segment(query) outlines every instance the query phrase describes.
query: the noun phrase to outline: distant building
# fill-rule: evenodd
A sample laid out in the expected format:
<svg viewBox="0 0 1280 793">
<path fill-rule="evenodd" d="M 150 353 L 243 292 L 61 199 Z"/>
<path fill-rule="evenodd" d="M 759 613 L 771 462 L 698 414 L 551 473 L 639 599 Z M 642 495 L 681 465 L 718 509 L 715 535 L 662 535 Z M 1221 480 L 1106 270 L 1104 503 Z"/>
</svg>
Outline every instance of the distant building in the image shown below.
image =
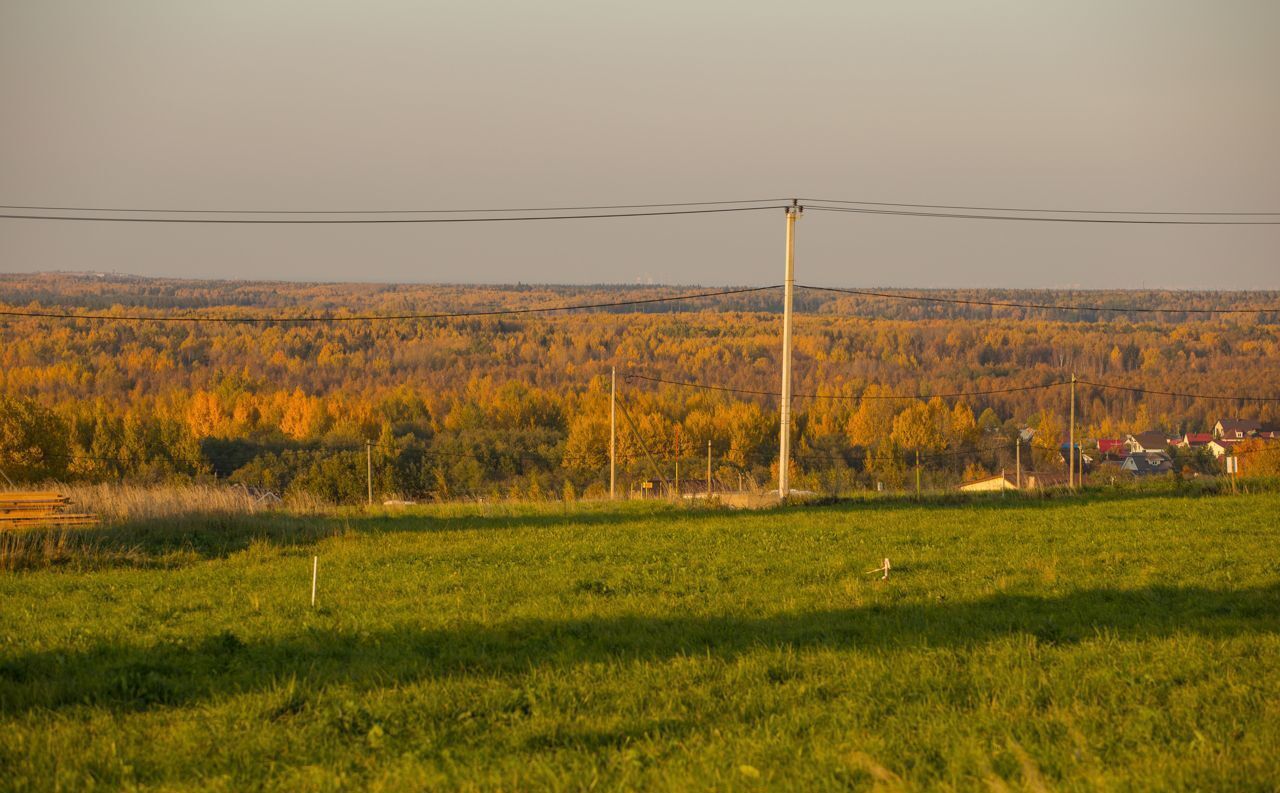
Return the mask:
<svg viewBox="0 0 1280 793">
<path fill-rule="evenodd" d="M 1022 472 L 1022 486 L 1019 487 L 1015 476 L 1006 472 L 1001 474 L 994 475 L 960 484 L 957 489 L 966 492 L 994 492 L 1008 490 L 1040 490 L 1053 487 L 1065 486 L 1068 482 L 1065 474 L 1034 472 Z"/>
<path fill-rule="evenodd" d="M 1255 420 L 1231 418 L 1226 418 L 1216 421 L 1213 430 L 1213 436 L 1218 439 L 1241 440 L 1256 434 L 1263 428 L 1261 422 Z"/>
<path fill-rule="evenodd" d="M 1213 454 L 1215 458 L 1220 459 L 1225 455 L 1230 454 L 1233 447 L 1241 441 L 1236 440 L 1216 439 L 1207 444 L 1206 448 Z"/>
<path fill-rule="evenodd" d="M 1099 453 L 1103 459 L 1120 460 L 1129 452 L 1124 439 L 1103 439 L 1099 438 L 1097 442 Z"/>
<path fill-rule="evenodd" d="M 1138 452 L 1132 453 L 1126 457 L 1121 465 L 1121 469 L 1137 476 L 1143 476 L 1167 473 L 1173 471 L 1173 461 L 1165 451 L 1152 451 L 1150 452 Z"/>
<path fill-rule="evenodd" d="M 1209 445 L 1213 440 L 1213 435 L 1210 433 L 1186 433 L 1183 437 L 1177 444 L 1180 448 L 1196 449 L 1203 448 Z"/>
<path fill-rule="evenodd" d="M 1076 444 L 1074 448 L 1074 462 L 1077 470 L 1087 471 L 1092 465 L 1094 461 L 1092 457 L 1084 453 L 1080 444 Z M 1059 448 L 1059 460 L 1065 467 L 1068 463 L 1069 456 L 1068 454 L 1069 442 L 1063 442 Z"/>
<path fill-rule="evenodd" d="M 1023 477 L 1025 490 L 1041 490 L 1049 488 L 1066 486 L 1068 483 L 1068 476 L 1064 473 L 1024 472 Z"/>
<path fill-rule="evenodd" d="M 1165 451 L 1171 442 L 1164 433 L 1151 430 L 1134 435 L 1127 435 L 1125 443 L 1130 452 L 1144 452 Z"/>
<path fill-rule="evenodd" d="M 1019 489 L 1015 477 L 1002 473 L 960 484 L 957 489 L 966 492 L 983 492 L 1013 490 Z"/>
</svg>

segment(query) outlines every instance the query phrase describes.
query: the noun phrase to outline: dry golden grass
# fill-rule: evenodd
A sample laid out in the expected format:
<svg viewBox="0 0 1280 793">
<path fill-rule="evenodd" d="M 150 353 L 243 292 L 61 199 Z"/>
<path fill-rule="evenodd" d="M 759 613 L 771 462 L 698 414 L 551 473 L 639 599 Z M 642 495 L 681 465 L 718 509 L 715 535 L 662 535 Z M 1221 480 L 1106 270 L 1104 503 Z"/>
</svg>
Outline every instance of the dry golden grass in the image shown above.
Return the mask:
<svg viewBox="0 0 1280 793">
<path fill-rule="evenodd" d="M 116 547 L 82 528 L 30 528 L 0 532 L 0 571 L 13 571 L 65 567 L 83 570 L 122 564 L 139 565 L 145 561 L 145 556 L 135 547 Z"/>
<path fill-rule="evenodd" d="M 48 483 L 39 487 L 68 496 L 74 511 L 98 514 L 102 524 L 95 526 L 32 526 L 0 531 L 0 571 L 64 568 L 86 570 L 120 566 L 135 567 L 176 565 L 191 555 L 192 536 L 215 535 L 230 534 L 221 523 L 227 516 L 282 514 L 293 516 L 314 516 L 331 511 L 332 507 L 310 496 L 292 497 L 284 501 L 263 499 L 239 487 L 196 484 L 140 486 L 115 483 L 85 484 Z M 165 537 L 163 553 L 156 553 L 157 537 Z M 179 536 L 189 537 L 183 544 L 174 540 Z"/>
<path fill-rule="evenodd" d="M 327 506 L 314 497 L 290 497 L 286 503 L 257 496 L 240 487 L 197 484 L 140 486 L 115 483 L 94 484 L 59 484 L 54 487 L 69 498 L 77 510 L 96 513 L 101 519 L 108 522 L 157 519 L 197 514 L 229 514 L 240 515 L 274 511 L 286 507 L 290 513 L 314 513 L 324 510 Z"/>
</svg>

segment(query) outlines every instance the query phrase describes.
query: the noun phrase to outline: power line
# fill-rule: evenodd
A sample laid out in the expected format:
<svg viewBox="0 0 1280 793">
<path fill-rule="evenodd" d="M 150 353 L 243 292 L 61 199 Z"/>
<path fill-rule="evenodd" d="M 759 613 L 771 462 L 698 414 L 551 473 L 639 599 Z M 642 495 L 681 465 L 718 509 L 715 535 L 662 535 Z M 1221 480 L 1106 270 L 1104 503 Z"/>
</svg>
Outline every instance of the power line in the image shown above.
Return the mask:
<svg viewBox="0 0 1280 793">
<path fill-rule="evenodd" d="M 929 295 L 915 295 L 868 290 L 796 284 L 797 288 L 862 296 L 926 302 L 998 307 L 1129 313 L 1194 313 L 1217 314 L 1242 314 L 1280 311 L 1280 307 L 1261 307 L 1220 309 L 1188 308 L 1171 308 L 1124 306 L 1081 305 L 1059 304 L 1043 304 L 958 298 L 951 298 Z"/>
<path fill-rule="evenodd" d="M 1215 395 L 1157 390 L 1152 389 L 1101 383 L 1077 379 L 1078 384 L 1113 390 L 1120 390 L 1140 393 L 1213 400 L 1232 400 L 1262 402 L 1280 402 L 1280 397 L 1264 397 L 1248 395 Z"/>
<path fill-rule="evenodd" d="M 807 204 L 803 207 L 808 210 L 874 215 L 961 219 L 1094 224 L 1165 225 L 1280 225 L 1280 220 L 1194 220 L 1172 219 L 1098 218 L 1039 216 L 1001 215 L 987 214 L 878 209 Z"/>
<path fill-rule="evenodd" d="M 819 399 L 862 401 L 867 400 L 927 400 L 935 397 L 958 398 L 1025 391 L 1049 389 L 1071 384 L 1065 380 L 1038 385 L 1018 386 L 974 391 L 928 394 L 922 393 L 905 395 L 893 394 L 861 395 L 819 394 L 794 394 L 792 396 Z M 1215 400 L 1232 400 L 1262 402 L 1280 402 L 1280 397 L 1265 397 L 1249 395 L 1214 395 L 1166 391 L 1101 383 L 1077 379 L 1077 384 L 1109 389 L 1151 394 Z M 778 396 L 778 392 L 750 389 L 742 389 L 690 381 L 680 381 L 634 373 L 623 375 L 627 381 L 635 379 L 670 385 L 707 390 L 757 395 Z"/>
<path fill-rule="evenodd" d="M 91 215 L 62 215 L 0 214 L 0 218 L 26 220 L 116 222 L 135 223 L 202 224 L 408 224 L 469 223 L 646 217 L 744 212 L 785 208 L 785 205 L 763 205 L 692 209 L 677 209 L 657 211 L 623 212 L 559 215 L 529 215 L 502 217 L 470 217 L 390 218 L 386 217 L 298 218 L 152 217 L 134 217 Z"/>
<path fill-rule="evenodd" d="M 0 309 L 0 316 L 107 321 L 201 322 L 238 323 L 300 323 L 448 319 L 543 313 L 644 305 L 759 292 L 780 288 L 780 284 L 758 287 L 751 287 L 632 300 L 509 309 L 498 309 L 471 311 L 391 315 L 353 315 L 310 317 L 263 316 L 225 317 L 89 314 L 80 314 L 65 312 L 42 312 L 13 309 Z"/>
<path fill-rule="evenodd" d="M 919 394 L 899 395 L 895 394 L 861 395 L 794 393 L 793 397 L 801 398 L 860 401 L 867 400 L 896 400 L 931 399 L 935 397 L 954 398 L 1046 389 L 1067 385 L 1070 381 L 1058 381 L 1046 384 L 1021 386 L 975 391 L 931 394 Z M 672 380 L 635 373 L 623 375 L 626 380 L 636 379 L 683 387 L 726 392 L 770 396 L 778 396 L 779 392 L 760 390 L 735 388 L 697 382 Z"/>
<path fill-rule="evenodd" d="M 1246 211 L 1130 210 L 988 206 L 870 201 L 824 198 L 809 198 L 797 199 L 776 198 L 704 201 L 662 202 L 629 204 L 598 204 L 567 206 L 484 207 L 437 209 L 405 208 L 373 209 L 203 209 L 160 207 L 123 207 L 32 205 L 0 205 L 0 209 L 32 211 L 138 213 L 184 214 L 305 215 L 461 214 L 487 214 L 491 213 L 581 211 L 697 207 L 776 203 L 794 200 L 814 202 L 816 208 L 822 204 L 841 205 L 855 209 L 870 207 L 958 210 L 976 212 L 1003 212 L 1075 215 L 1128 215 L 1182 217 L 1247 217 L 1280 216 L 1278 211 Z"/>
<path fill-rule="evenodd" d="M 27 205 L 0 205 L 0 209 L 32 211 L 192 214 L 296 215 L 362 215 L 385 214 L 485 214 L 492 213 L 582 211 L 721 206 L 784 202 L 792 199 L 785 198 L 634 204 L 490 208 L 440 209 L 323 209 L 301 210 L 236 209 L 140 208 L 45 206 Z"/>
<path fill-rule="evenodd" d="M 806 198 L 801 201 L 811 201 L 823 204 L 835 204 L 880 207 L 897 207 L 921 209 L 934 209 L 963 210 L 979 212 L 1008 212 L 1062 214 L 1104 215 L 1190 216 L 1275 216 L 1280 214 L 1274 211 L 1167 211 L 1143 210 L 1054 209 L 1021 207 L 1005 207 L 883 202 L 814 198 Z"/>
</svg>

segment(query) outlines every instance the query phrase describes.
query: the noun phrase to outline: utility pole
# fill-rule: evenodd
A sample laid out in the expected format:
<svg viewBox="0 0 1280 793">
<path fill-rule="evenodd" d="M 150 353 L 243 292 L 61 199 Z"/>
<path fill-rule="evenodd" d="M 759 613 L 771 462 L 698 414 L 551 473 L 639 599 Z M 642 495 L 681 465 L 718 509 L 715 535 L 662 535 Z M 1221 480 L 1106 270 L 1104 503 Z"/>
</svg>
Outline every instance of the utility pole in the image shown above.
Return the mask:
<svg viewBox="0 0 1280 793">
<path fill-rule="evenodd" d="M 1016 481 L 1017 489 L 1021 491 L 1022 487 L 1022 469 L 1020 457 L 1021 441 L 1021 430 L 1016 438 Z"/>
<path fill-rule="evenodd" d="M 616 367 L 611 367 L 610 425 L 610 434 L 609 451 L 610 463 L 609 467 L 610 477 L 609 496 L 611 501 L 615 499 L 616 477 Z"/>
<path fill-rule="evenodd" d="M 674 498 L 679 499 L 680 492 L 679 479 L 679 465 L 681 450 L 680 442 L 679 425 L 675 427 L 675 457 L 674 480 Z"/>
<path fill-rule="evenodd" d="M 1075 472 L 1075 402 L 1076 396 L 1075 392 L 1076 376 L 1073 372 L 1071 379 L 1070 414 L 1069 443 L 1068 457 L 1069 467 L 1069 487 L 1073 489 L 1076 487 Z"/>
<path fill-rule="evenodd" d="M 712 485 L 712 444 L 711 440 L 708 440 L 707 445 L 707 494 L 708 502 L 712 497 L 713 490 Z"/>
<path fill-rule="evenodd" d="M 915 468 L 916 490 L 917 499 L 919 500 L 921 496 L 921 482 L 920 459 L 920 454 L 918 448 L 915 451 Z"/>
<path fill-rule="evenodd" d="M 367 474 L 367 494 L 368 504 L 372 505 L 373 501 L 372 480 L 372 469 L 371 454 L 372 442 L 366 439 Z"/>
<path fill-rule="evenodd" d="M 779 499 L 786 499 L 789 494 L 790 432 L 792 385 L 791 380 L 792 360 L 792 319 L 794 284 L 794 234 L 795 222 L 802 211 L 797 199 L 793 199 L 791 206 L 786 209 L 785 275 L 784 286 L 784 315 L 780 409 L 780 444 Z"/>
</svg>

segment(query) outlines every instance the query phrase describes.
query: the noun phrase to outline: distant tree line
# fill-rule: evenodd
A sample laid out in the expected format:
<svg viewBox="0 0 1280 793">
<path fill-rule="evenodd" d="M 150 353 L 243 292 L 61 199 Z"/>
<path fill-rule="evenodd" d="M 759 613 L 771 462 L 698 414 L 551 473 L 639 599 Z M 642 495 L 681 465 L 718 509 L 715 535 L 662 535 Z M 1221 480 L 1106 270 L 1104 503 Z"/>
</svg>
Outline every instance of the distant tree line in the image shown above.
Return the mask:
<svg viewBox="0 0 1280 793">
<path fill-rule="evenodd" d="M 655 476 L 644 446 L 669 478 L 679 457 L 686 477 L 704 477 L 708 440 L 718 481 L 769 483 L 776 477 L 777 411 L 773 397 L 624 380 L 629 371 L 735 389 L 771 391 L 777 387 L 779 320 L 775 296 L 762 293 L 698 304 L 668 304 L 646 311 L 436 320 L 311 324 L 187 323 L 22 319 L 0 321 L 0 470 L 12 479 L 161 480 L 219 478 L 281 492 L 309 492 L 339 503 L 365 499 L 366 443 L 370 444 L 377 498 L 533 497 L 600 495 L 607 484 L 608 369 L 618 366 L 625 407 L 640 435 L 619 419 L 619 454 L 624 486 Z M 1067 389 L 1059 388 L 944 398 L 927 396 L 1042 385 L 1069 375 L 1157 390 L 1280 396 L 1280 326 L 1269 314 L 1213 318 L 1171 314 L 1156 321 L 1053 319 L 1031 310 L 980 309 L 805 294 L 796 326 L 796 391 L 841 398 L 796 400 L 794 484 L 826 493 L 876 485 L 906 486 L 919 453 L 925 484 L 941 485 L 1013 465 L 1013 438 L 1022 426 L 1038 430 L 1026 466 L 1059 466 L 1058 447 L 1066 435 Z M 242 314 L 264 311 L 375 314 L 599 301 L 665 293 L 661 288 L 438 287 L 230 283 L 7 275 L 0 279 L 0 300 L 29 307 L 55 302 L 108 312 Z M 1206 430 L 1222 415 L 1280 421 L 1277 403 L 1224 402 L 1079 387 L 1077 408 L 1081 435 L 1104 438 L 1155 428 L 1172 435 Z M 1122 293 L 1127 301 L 1194 308 L 1212 304 L 1213 293 Z M 1213 465 L 1201 455 L 1181 460 L 1178 469 L 1205 470 Z M 1116 295 L 1091 293 L 1088 302 L 1116 300 Z"/>
</svg>

